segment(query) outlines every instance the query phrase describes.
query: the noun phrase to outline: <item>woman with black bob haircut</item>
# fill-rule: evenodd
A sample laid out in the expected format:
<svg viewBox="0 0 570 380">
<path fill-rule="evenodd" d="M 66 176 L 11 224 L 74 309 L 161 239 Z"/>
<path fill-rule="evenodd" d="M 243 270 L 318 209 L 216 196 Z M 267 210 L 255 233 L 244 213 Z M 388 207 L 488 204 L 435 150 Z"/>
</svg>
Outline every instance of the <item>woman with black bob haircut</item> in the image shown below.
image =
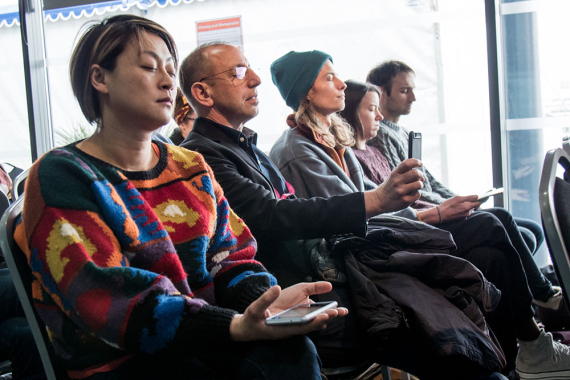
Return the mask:
<svg viewBox="0 0 570 380">
<path fill-rule="evenodd" d="M 181 378 L 298 379 L 320 379 L 319 361 L 313 345 L 303 334 L 323 327 L 328 319 L 347 313 L 346 309 L 331 309 L 303 326 L 267 327 L 264 318 L 300 303 L 309 302 L 308 295 L 329 292 L 331 283 L 298 284 L 283 290 L 276 286 L 276 281 L 254 257 L 257 245 L 248 228 L 231 210 L 209 167 L 198 153 L 152 140 L 153 132 L 170 121 L 175 96 L 178 59 L 175 43 L 169 33 L 155 22 L 133 15 L 110 17 L 90 27 L 79 40 L 71 59 L 70 74 L 73 91 L 87 120 L 97 125 L 94 134 L 85 140 L 48 152 L 32 166 L 26 185 L 23 221 L 17 228 L 16 239 L 28 256 L 34 277 L 35 307 L 48 330 L 55 354 L 71 379 L 176 379 Z"/>
</svg>

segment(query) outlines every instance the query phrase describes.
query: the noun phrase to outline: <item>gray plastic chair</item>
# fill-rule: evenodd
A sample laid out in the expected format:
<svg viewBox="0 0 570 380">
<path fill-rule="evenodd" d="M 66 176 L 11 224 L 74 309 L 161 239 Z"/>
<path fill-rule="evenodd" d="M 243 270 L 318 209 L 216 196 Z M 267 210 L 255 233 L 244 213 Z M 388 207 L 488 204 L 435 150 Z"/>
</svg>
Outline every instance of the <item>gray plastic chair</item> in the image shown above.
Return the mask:
<svg viewBox="0 0 570 380">
<path fill-rule="evenodd" d="M 15 287 L 27 320 L 29 324 L 43 364 L 46 376 L 48 380 L 62 379 L 67 379 L 65 372 L 60 370 L 56 372 L 55 368 L 50 355 L 50 351 L 51 345 L 47 337 L 45 326 L 39 318 L 32 305 L 33 304 L 31 287 L 32 279 L 32 274 L 25 255 L 19 248 L 13 238 L 14 224 L 22 212 L 24 201 L 23 195 L 11 205 L 9 209 L 5 212 L 0 221 L 0 244 Z"/>
<path fill-rule="evenodd" d="M 11 181 L 14 181 L 18 175 L 22 173 L 24 170 L 9 163 L 5 162 L 1 164 L 7 172 L 7 173 L 10 177 Z"/>
<path fill-rule="evenodd" d="M 13 181 L 12 184 L 12 196 L 14 200 L 18 200 L 17 199 L 24 194 L 25 181 L 29 173 L 29 168 L 20 173 Z"/>
<path fill-rule="evenodd" d="M 0 190 L 0 218 L 4 213 L 8 208 L 9 208 L 10 204 L 8 197 L 4 192 Z"/>
<path fill-rule="evenodd" d="M 567 251 L 570 246 L 570 183 L 569 179 L 570 159 L 570 153 L 561 148 L 547 152 L 544 163 L 539 186 L 539 198 L 541 214 L 544 230 L 552 261 L 565 298 L 566 304 L 570 306 L 570 258 Z M 565 169 L 564 179 L 556 176 L 559 166 Z"/>
</svg>

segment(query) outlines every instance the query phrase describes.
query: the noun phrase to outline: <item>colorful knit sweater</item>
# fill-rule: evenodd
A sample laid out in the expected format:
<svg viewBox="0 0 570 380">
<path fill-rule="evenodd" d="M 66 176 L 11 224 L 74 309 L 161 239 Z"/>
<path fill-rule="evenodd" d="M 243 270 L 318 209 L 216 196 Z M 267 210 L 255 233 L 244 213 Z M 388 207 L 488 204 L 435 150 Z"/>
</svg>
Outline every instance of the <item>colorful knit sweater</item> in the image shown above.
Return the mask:
<svg viewBox="0 0 570 380">
<path fill-rule="evenodd" d="M 88 155 L 72 145 L 50 151 L 32 166 L 27 182 L 23 221 L 16 230 L 16 239 L 28 256 L 35 280 L 33 287 L 35 306 L 46 326 L 57 355 L 69 370 L 80 370 L 104 364 L 111 368 L 130 355 L 149 354 L 168 348 L 183 348 L 185 353 L 202 352 L 230 340 L 229 325 L 235 312 L 241 312 L 277 281 L 254 259 L 256 243 L 249 230 L 230 208 L 211 170 L 199 154 L 185 149 L 156 142 L 160 153 L 159 163 L 152 170 L 143 172 L 126 172 Z"/>
</svg>

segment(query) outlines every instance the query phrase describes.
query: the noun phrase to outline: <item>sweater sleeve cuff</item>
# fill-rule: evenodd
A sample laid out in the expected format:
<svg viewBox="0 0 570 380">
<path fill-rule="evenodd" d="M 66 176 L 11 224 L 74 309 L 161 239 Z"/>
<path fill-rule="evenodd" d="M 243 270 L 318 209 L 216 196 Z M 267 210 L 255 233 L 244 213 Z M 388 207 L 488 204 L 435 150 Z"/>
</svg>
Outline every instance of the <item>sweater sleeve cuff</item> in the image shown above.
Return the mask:
<svg viewBox="0 0 570 380">
<path fill-rule="evenodd" d="M 187 311 L 192 315 L 190 318 L 183 318 L 184 321 L 181 326 L 180 330 L 176 335 L 176 345 L 185 349 L 196 346 L 191 342 L 201 342 L 199 350 L 214 348 L 217 344 L 231 341 L 230 332 L 230 325 L 233 318 L 238 312 L 230 309 L 222 308 L 210 305 L 203 305 L 198 312 Z"/>
<path fill-rule="evenodd" d="M 270 288 L 271 284 L 268 286 L 247 286 L 239 287 L 239 297 L 232 297 L 232 300 L 225 306 L 237 311 L 240 313 L 243 313 L 251 303 L 258 299 L 262 294 Z M 277 283 L 273 276 L 268 274 L 273 280 L 272 285 Z"/>
<path fill-rule="evenodd" d="M 367 226 L 366 209 L 364 197 L 364 193 L 360 192 L 355 192 L 355 193 L 347 195 L 347 200 L 351 206 L 346 210 L 355 210 L 355 212 L 349 213 L 344 217 L 349 227 L 349 231 L 355 235 L 361 237 L 365 237 L 367 233 Z"/>
</svg>

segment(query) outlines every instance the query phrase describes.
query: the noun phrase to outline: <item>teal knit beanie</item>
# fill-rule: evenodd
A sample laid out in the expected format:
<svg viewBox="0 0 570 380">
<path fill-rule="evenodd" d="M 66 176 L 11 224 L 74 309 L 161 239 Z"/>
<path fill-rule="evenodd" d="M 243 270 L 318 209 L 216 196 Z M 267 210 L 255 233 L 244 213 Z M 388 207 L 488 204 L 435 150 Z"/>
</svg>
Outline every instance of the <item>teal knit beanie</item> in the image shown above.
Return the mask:
<svg viewBox="0 0 570 380">
<path fill-rule="evenodd" d="M 277 87 L 282 97 L 288 106 L 297 111 L 303 98 L 307 95 L 322 68 L 327 60 L 333 61 L 329 54 L 316 50 L 308 52 L 298 52 L 292 51 L 273 62 L 271 66 L 271 73 L 273 82 Z"/>
</svg>

